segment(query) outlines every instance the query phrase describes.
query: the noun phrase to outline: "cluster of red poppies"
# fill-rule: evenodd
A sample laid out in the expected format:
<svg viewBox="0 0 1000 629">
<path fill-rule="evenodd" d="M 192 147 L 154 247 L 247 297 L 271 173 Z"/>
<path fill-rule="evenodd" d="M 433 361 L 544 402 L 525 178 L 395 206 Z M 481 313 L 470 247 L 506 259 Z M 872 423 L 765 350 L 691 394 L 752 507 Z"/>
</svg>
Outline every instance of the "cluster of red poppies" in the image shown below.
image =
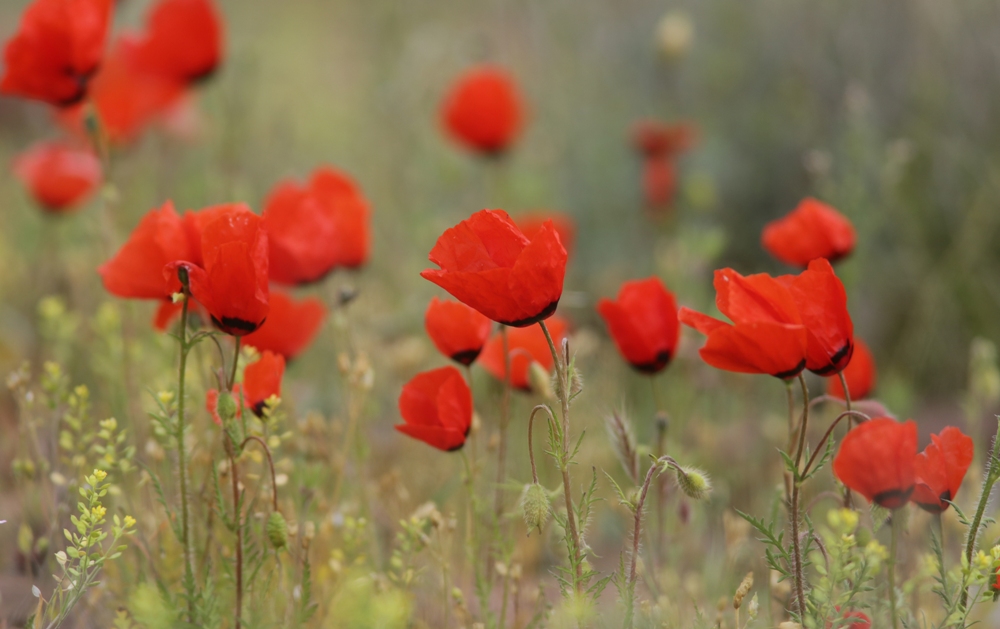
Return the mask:
<svg viewBox="0 0 1000 629">
<path fill-rule="evenodd" d="M 106 51 L 113 11 L 113 0 L 36 0 L 26 9 L 19 30 L 4 48 L 5 69 L 0 84 L 0 92 L 41 101 L 54 107 L 56 119 L 73 137 L 36 144 L 16 160 L 14 172 L 22 180 L 41 207 L 50 211 L 63 211 L 79 205 L 95 190 L 101 179 L 101 164 L 87 140 L 97 133 L 115 143 L 131 141 L 144 127 L 158 120 L 175 122 L 189 118 L 191 103 L 187 96 L 194 85 L 213 73 L 222 59 L 223 28 L 212 0 L 160 0 L 151 8 L 143 32 L 122 32 Z"/>
</svg>

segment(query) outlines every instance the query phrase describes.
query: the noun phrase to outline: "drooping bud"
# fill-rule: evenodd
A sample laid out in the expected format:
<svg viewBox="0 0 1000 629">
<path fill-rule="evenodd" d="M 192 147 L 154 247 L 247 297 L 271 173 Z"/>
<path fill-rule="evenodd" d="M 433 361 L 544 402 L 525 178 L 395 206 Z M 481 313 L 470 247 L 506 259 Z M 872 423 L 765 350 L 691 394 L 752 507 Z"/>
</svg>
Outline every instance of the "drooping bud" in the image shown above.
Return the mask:
<svg viewBox="0 0 1000 629">
<path fill-rule="evenodd" d="M 286 521 L 280 512 L 274 510 L 269 517 L 266 527 L 266 533 L 272 545 L 275 549 L 280 549 L 286 547 L 288 540 L 288 527 Z"/>
<path fill-rule="evenodd" d="M 710 479 L 706 473 L 693 467 L 678 467 L 675 468 L 678 487 L 690 498 L 696 500 L 702 500 L 706 498 L 711 494 L 712 488 Z"/>
<path fill-rule="evenodd" d="M 540 533 L 547 519 L 550 505 L 548 496 L 546 490 L 540 485 L 536 483 L 532 483 L 525 486 L 521 499 L 521 503 L 524 519 L 530 534 L 531 530 L 537 528 Z"/>
</svg>

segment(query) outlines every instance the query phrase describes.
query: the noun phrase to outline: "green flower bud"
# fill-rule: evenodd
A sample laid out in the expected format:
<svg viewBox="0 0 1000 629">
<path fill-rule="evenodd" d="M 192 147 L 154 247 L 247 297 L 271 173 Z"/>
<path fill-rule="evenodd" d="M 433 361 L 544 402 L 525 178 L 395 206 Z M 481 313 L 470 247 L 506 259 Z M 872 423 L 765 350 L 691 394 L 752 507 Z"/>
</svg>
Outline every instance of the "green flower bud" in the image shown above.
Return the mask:
<svg viewBox="0 0 1000 629">
<path fill-rule="evenodd" d="M 275 511 L 271 513 L 266 526 L 266 533 L 272 545 L 275 549 L 281 549 L 287 545 L 288 537 L 288 527 L 286 521 L 280 512 Z"/>
<path fill-rule="evenodd" d="M 706 498 L 711 494 L 712 488 L 710 479 L 706 473 L 695 468 L 676 468 L 677 484 L 684 494 L 695 500 L 702 500 Z"/>
<path fill-rule="evenodd" d="M 547 519 L 550 505 L 548 495 L 545 489 L 540 485 L 536 483 L 526 485 L 521 498 L 521 505 L 525 522 L 529 530 L 529 536 L 531 529 L 537 528 L 540 533 Z"/>
<path fill-rule="evenodd" d="M 236 415 L 236 404 L 234 399 L 230 393 L 224 391 L 220 393 L 217 404 L 217 412 L 224 425 L 233 420 Z"/>
</svg>

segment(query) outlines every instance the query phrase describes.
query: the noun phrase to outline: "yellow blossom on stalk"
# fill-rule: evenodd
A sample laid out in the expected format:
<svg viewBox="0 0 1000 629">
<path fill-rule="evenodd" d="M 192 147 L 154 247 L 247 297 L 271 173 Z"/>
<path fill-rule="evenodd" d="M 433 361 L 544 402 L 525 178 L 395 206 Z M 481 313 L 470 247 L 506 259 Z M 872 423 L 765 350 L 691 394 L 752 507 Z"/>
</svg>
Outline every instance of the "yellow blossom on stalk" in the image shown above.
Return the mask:
<svg viewBox="0 0 1000 629">
<path fill-rule="evenodd" d="M 859 514 L 851 509 L 842 508 L 830 510 L 827 514 L 827 523 L 837 532 L 843 534 L 848 534 L 853 533 L 859 522 Z"/>
<path fill-rule="evenodd" d="M 889 553 L 887 548 L 876 540 L 871 540 L 866 546 L 864 551 L 869 560 L 872 564 L 874 568 L 878 569 L 882 562 L 886 561 L 889 557 Z"/>
<path fill-rule="evenodd" d="M 171 391 L 166 391 L 164 390 L 157 393 L 157 398 L 161 404 L 166 405 L 172 402 L 174 398 L 174 393 Z"/>
<path fill-rule="evenodd" d="M 992 565 L 993 561 L 991 557 L 984 552 L 985 551 L 979 550 L 974 558 L 974 564 L 976 568 L 982 571 L 988 570 Z"/>
<path fill-rule="evenodd" d="M 107 476 L 107 472 L 103 470 L 97 469 L 93 473 L 98 482 L 103 482 Z"/>
<path fill-rule="evenodd" d="M 99 520 L 103 518 L 106 514 L 106 508 L 101 505 L 97 505 L 92 508 L 91 512 L 94 519 Z"/>
<path fill-rule="evenodd" d="M 125 515 L 123 521 L 125 529 L 133 527 L 136 523 L 135 518 L 130 515 Z"/>
</svg>

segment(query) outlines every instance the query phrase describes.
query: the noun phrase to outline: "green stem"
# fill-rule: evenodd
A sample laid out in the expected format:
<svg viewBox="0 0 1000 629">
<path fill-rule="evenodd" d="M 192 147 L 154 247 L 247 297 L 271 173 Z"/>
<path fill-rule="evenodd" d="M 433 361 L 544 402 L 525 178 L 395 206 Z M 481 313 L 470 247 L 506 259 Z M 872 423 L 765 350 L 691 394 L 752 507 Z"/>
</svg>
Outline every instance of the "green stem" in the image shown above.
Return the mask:
<svg viewBox="0 0 1000 629">
<path fill-rule="evenodd" d="M 190 517 L 188 475 L 184 434 L 185 430 L 185 380 L 187 359 L 190 348 L 187 342 L 187 331 L 189 307 L 189 296 L 185 293 L 183 300 L 180 328 L 180 360 L 178 380 L 177 419 L 175 437 L 178 449 L 178 470 L 180 490 L 182 543 L 185 561 L 185 586 L 188 603 L 188 622 L 193 624 L 195 620 L 195 591 L 194 558 L 190 528 Z"/>
<path fill-rule="evenodd" d="M 848 384 L 843 369 L 838 374 L 844 394 L 846 409 L 848 412 L 852 412 L 852 403 Z M 849 509 L 853 508 L 852 493 L 850 488 L 845 485 L 844 490 L 843 503 L 844 507 Z M 845 433 L 850 431 L 853 424 L 853 420 L 849 420 L 847 424 L 847 430 Z"/>
<path fill-rule="evenodd" d="M 994 485 L 1000 477 L 1000 461 L 998 457 L 1000 453 L 1000 416 L 998 416 L 998 430 L 993 442 L 992 454 L 987 464 L 987 473 L 983 482 L 979 501 L 974 519 L 968 531 L 965 551 L 966 565 L 971 566 L 973 553 L 976 545 L 976 541 L 986 507 Z M 963 610 L 967 609 L 969 594 L 968 585 L 963 591 L 960 604 Z"/>
<path fill-rule="evenodd" d="M 241 336 L 235 336 L 235 349 L 231 372 L 227 385 L 227 389 L 232 392 L 235 382 L 236 373 L 239 360 L 241 345 Z"/>
<path fill-rule="evenodd" d="M 500 408 L 500 416 L 497 470 L 495 501 L 495 515 L 499 524 L 503 513 L 503 487 L 506 471 L 507 431 L 509 420 L 509 413 L 511 390 L 511 363 L 509 349 L 509 343 L 506 325 L 501 324 L 500 331 L 504 361 L 504 370 L 503 391 Z"/>
<path fill-rule="evenodd" d="M 901 519 L 897 513 L 893 513 L 892 517 L 891 530 L 890 555 L 888 569 L 888 580 L 891 620 L 893 629 L 898 629 L 898 616 L 896 594 L 896 585 L 895 572 L 897 560 L 897 544 L 898 540 L 900 523 Z"/>
<path fill-rule="evenodd" d="M 795 591 L 797 609 L 800 617 L 800 622 L 804 622 L 806 613 L 805 584 L 799 527 L 800 517 L 800 499 L 801 487 L 798 478 L 800 464 L 805 444 L 805 437 L 808 425 L 809 395 L 804 376 L 800 373 L 798 377 L 802 391 L 803 405 L 803 414 L 801 422 L 798 428 L 798 444 L 795 457 L 795 478 L 792 479 L 790 515 L 793 552 L 793 567 Z"/>
</svg>

